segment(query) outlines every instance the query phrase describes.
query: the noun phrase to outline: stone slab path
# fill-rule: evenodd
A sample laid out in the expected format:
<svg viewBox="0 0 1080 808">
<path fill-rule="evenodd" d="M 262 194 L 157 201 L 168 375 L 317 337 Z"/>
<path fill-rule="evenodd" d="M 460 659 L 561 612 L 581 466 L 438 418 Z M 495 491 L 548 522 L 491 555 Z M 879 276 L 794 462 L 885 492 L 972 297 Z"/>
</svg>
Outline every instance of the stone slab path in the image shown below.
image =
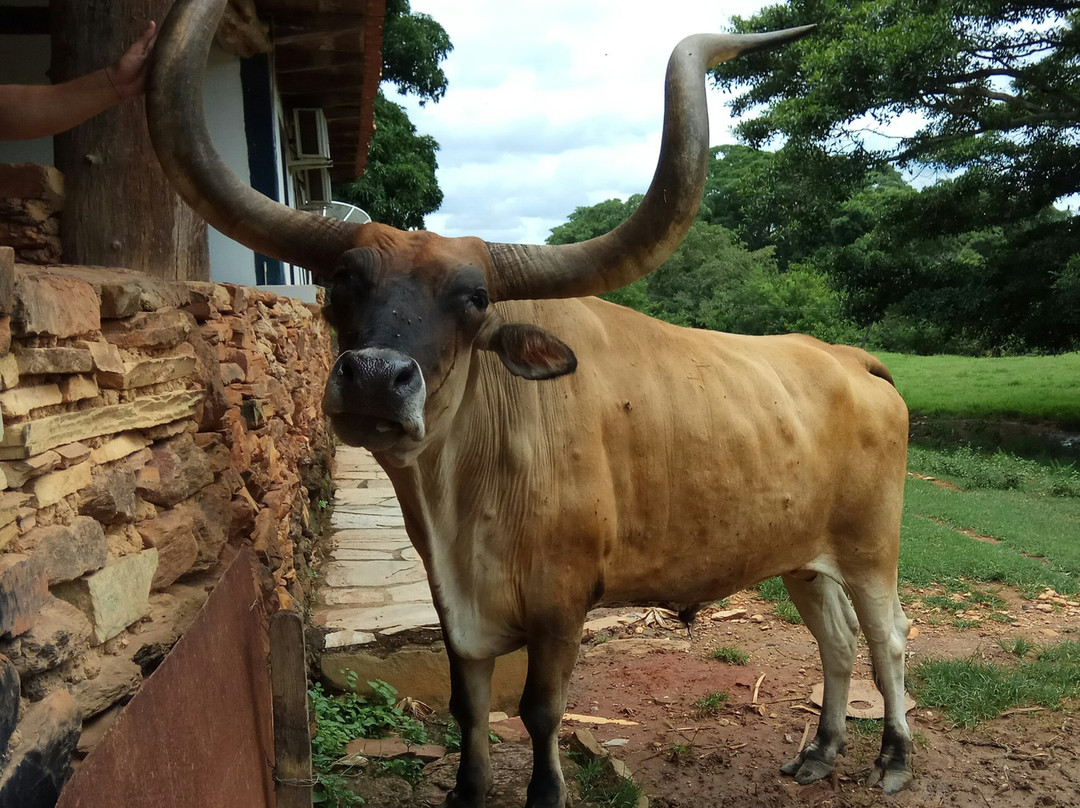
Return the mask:
<svg viewBox="0 0 1080 808">
<path fill-rule="evenodd" d="M 432 603 L 424 568 L 405 532 L 401 511 L 387 476 L 366 450 L 339 445 L 336 455 L 334 477 L 337 488 L 331 524 L 329 560 L 320 570 L 312 621 L 315 626 L 326 629 L 323 646 L 329 650 L 375 643 L 379 635 L 388 636 L 412 629 L 431 629 L 438 636 L 438 619 Z"/>
</svg>

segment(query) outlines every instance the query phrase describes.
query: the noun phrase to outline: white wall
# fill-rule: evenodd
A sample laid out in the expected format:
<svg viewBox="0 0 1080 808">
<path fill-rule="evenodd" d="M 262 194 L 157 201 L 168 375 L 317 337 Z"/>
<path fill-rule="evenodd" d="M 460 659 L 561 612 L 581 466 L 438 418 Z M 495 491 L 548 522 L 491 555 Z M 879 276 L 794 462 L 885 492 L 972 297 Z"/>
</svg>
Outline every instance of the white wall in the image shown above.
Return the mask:
<svg viewBox="0 0 1080 808">
<path fill-rule="evenodd" d="M 208 127 L 216 147 L 225 162 L 244 184 L 250 184 L 250 177 L 244 119 L 244 112 L 239 59 L 227 53 L 215 46 L 211 51 L 207 66 L 204 102 Z M 212 280 L 253 286 L 256 282 L 253 252 L 210 227 L 208 233 Z"/>
</svg>

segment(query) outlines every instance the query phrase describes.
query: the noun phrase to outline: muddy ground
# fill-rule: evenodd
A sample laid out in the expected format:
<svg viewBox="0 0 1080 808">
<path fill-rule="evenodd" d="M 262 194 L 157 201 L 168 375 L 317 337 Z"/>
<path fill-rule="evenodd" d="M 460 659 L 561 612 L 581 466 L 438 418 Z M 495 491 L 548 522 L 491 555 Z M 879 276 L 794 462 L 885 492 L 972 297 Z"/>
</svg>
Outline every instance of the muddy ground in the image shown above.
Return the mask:
<svg viewBox="0 0 1080 808">
<path fill-rule="evenodd" d="M 644 637 L 686 640 L 686 632 L 637 623 L 606 630 L 586 642 L 572 681 L 568 713 L 628 720 L 635 724 L 567 723 L 589 728 L 600 741 L 625 740 L 610 750 L 628 765 L 655 807 L 702 808 L 709 806 L 860 806 L 886 804 L 901 806 L 1080 806 L 1080 716 L 1074 703 L 1070 709 L 1013 712 L 968 730 L 954 729 L 938 710 L 917 706 L 908 714 L 915 740 L 915 782 L 904 792 L 889 798 L 862 785 L 878 752 L 880 736 L 849 731 L 848 747 L 831 780 L 801 787 L 777 772 L 780 764 L 795 756 L 807 725 L 812 738 L 817 718 L 807 697 L 822 677 L 816 647 L 805 627 L 784 622 L 772 614 L 772 605 L 747 592 L 731 597 L 728 609 L 746 608 L 747 618 L 716 622 L 708 609 L 697 618 L 689 650 L 650 651 L 637 655 L 622 638 Z M 951 611 L 921 605 L 920 594 L 943 594 L 932 590 L 913 590 L 907 612 L 914 622 L 909 643 L 909 668 L 928 657 L 960 658 L 976 654 L 994 662 L 1012 659 L 997 640 L 1023 637 L 1040 645 L 1080 637 L 1080 610 L 1065 605 L 1047 614 L 1012 590 L 996 590 L 1007 606 L 972 606 L 959 618 L 977 625 L 964 630 L 955 628 Z M 700 718 L 693 702 L 718 689 L 731 697 L 716 717 Z M 717 646 L 734 646 L 750 655 L 745 666 L 730 665 L 707 657 Z M 867 648 L 861 645 L 854 678 L 871 679 Z M 592 615 L 624 615 L 635 610 L 622 608 Z M 988 618 L 991 611 L 1013 619 L 1009 624 Z M 754 687 L 760 681 L 755 707 Z"/>
</svg>

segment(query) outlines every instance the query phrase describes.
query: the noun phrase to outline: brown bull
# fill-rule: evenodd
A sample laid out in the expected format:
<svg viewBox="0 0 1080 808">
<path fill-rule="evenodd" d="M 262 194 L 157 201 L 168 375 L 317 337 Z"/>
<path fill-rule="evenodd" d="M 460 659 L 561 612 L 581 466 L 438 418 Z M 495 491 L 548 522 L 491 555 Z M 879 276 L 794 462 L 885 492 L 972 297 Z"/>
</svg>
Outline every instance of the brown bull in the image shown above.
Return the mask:
<svg viewBox="0 0 1080 808">
<path fill-rule="evenodd" d="M 624 285 L 657 267 L 679 244 L 699 204 L 707 167 L 708 135 L 703 74 L 711 63 L 797 38 L 806 28 L 758 36 L 694 36 L 680 43 L 669 62 L 663 144 L 653 183 L 636 213 L 614 232 L 581 244 L 553 247 L 491 244 L 373 225 L 348 225 L 287 209 L 255 193 L 228 172 L 208 142 L 198 81 L 222 1 L 181 0 L 161 32 L 149 98 L 150 129 L 165 170 L 185 198 L 219 230 L 262 252 L 306 267 L 330 280 L 329 316 L 343 348 L 326 385 L 324 407 L 344 443 L 368 447 L 392 478 L 411 539 L 424 560 L 450 657 L 453 713 L 463 730 L 463 760 L 449 806 L 483 806 L 491 780 L 486 729 L 493 658 L 526 645 L 530 662 L 520 712 L 533 741 L 534 765 L 527 806 L 562 806 L 566 795 L 557 755 L 557 736 L 586 611 L 604 602 L 698 602 L 717 599 L 779 573 L 819 645 L 826 681 L 822 716 L 815 739 L 782 770 L 804 784 L 827 776 L 844 744 L 846 699 L 860 625 L 867 638 L 887 710 L 882 746 L 871 780 L 893 793 L 910 780 L 910 740 L 904 712 L 904 653 L 908 625 L 896 593 L 899 528 L 905 470 L 907 411 L 882 364 L 862 351 L 795 335 L 759 338 L 681 329 L 587 296 Z"/>
</svg>

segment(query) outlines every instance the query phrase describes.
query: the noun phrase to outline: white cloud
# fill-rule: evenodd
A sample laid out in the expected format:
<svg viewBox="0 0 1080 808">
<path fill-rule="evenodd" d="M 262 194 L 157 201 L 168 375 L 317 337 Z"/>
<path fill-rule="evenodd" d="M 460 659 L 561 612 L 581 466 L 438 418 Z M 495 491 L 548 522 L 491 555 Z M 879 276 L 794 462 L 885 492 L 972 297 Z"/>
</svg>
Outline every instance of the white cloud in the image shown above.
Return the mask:
<svg viewBox="0 0 1080 808">
<path fill-rule="evenodd" d="M 611 0 L 506 3 L 489 0 L 412 0 L 412 10 L 432 15 L 448 32 L 455 48 L 444 64 L 450 84 L 443 101 L 420 108 L 414 101 L 390 95 L 405 106 L 418 130 L 440 141 L 438 177 L 446 198 L 440 211 L 426 218 L 428 228 L 448 236 L 477 235 L 492 241 L 540 242 L 577 207 L 645 191 L 656 164 L 662 116 L 664 71 L 670 50 L 687 34 L 723 30 L 730 14 L 752 15 L 764 3 L 744 0 L 721 6 L 713 0 L 668 0 L 662 7 Z M 732 143 L 729 118 L 718 90 L 709 90 L 712 143 Z"/>
</svg>

